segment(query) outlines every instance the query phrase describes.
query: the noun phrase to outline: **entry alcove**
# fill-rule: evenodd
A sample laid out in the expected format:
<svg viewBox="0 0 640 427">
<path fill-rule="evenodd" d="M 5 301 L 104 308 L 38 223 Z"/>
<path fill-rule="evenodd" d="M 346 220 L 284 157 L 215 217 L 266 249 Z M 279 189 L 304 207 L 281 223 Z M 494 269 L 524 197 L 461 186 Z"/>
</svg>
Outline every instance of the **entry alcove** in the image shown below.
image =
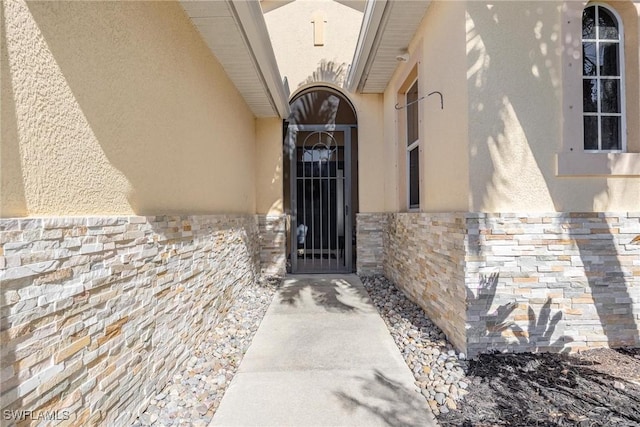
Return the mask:
<svg viewBox="0 0 640 427">
<path fill-rule="evenodd" d="M 316 86 L 304 90 L 295 95 L 291 102 L 291 114 L 284 124 L 284 181 L 284 207 L 289 219 L 287 246 L 287 271 L 293 273 L 349 273 L 355 270 L 355 218 L 358 211 L 358 136 L 356 112 L 351 102 L 336 89 Z"/>
</svg>

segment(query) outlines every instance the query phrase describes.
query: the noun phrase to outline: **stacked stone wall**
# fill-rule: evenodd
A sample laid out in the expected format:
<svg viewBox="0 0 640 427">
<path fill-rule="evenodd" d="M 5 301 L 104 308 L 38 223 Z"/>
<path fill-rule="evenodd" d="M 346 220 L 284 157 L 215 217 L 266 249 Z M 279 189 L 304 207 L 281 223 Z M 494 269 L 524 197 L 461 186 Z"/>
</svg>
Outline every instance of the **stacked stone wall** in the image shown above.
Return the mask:
<svg viewBox="0 0 640 427">
<path fill-rule="evenodd" d="M 384 232 L 384 274 L 425 311 L 429 318 L 440 327 L 454 345 L 463 351 L 466 346 L 465 320 L 466 306 L 466 290 L 464 285 L 465 239 L 465 214 L 390 213 Z"/>
<path fill-rule="evenodd" d="M 258 222 L 260 237 L 260 251 L 261 273 L 267 277 L 283 277 L 286 273 L 286 215 L 258 215 Z"/>
<path fill-rule="evenodd" d="M 196 347 L 205 333 L 217 324 L 243 287 L 257 278 L 260 260 L 258 224 L 254 216 L 162 216 L 158 217 L 104 217 L 0 219 L 1 337 L 1 368 L 2 394 L 0 398 L 4 423 L 12 426 L 11 411 L 33 411 L 31 416 L 56 414 L 55 425 L 129 425 Z"/>
<path fill-rule="evenodd" d="M 640 213 L 538 213 L 534 214 L 442 213 L 437 214 L 417 213 L 359 215 L 358 230 L 358 273 L 363 274 L 379 274 L 378 265 L 383 264 L 383 273 L 424 310 L 457 348 L 472 357 L 492 350 L 518 352 L 530 351 L 571 352 L 600 347 L 640 346 Z M 382 254 L 379 237 L 382 231 Z"/>
<path fill-rule="evenodd" d="M 389 214 L 383 213 L 358 213 L 356 217 L 356 270 L 358 274 L 366 275 L 383 274 L 384 252 L 384 246 L 383 235 L 389 218 Z"/>
<path fill-rule="evenodd" d="M 470 291 L 467 313 L 469 354 L 473 355 L 494 349 L 502 351 L 576 351 L 597 347 L 637 346 L 640 321 L 640 244 L 633 242 L 640 237 L 640 213 L 552 213 L 546 214 L 467 214 L 466 284 Z"/>
</svg>

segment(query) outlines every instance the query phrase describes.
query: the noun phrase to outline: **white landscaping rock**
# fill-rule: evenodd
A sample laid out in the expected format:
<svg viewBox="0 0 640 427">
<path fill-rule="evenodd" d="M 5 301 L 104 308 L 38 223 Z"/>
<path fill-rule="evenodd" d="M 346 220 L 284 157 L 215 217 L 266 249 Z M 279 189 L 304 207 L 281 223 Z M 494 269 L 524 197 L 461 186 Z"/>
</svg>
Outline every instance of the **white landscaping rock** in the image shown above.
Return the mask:
<svg viewBox="0 0 640 427">
<path fill-rule="evenodd" d="M 458 406 L 454 403 L 463 399 L 468 384 L 463 381 L 465 377 L 464 372 L 467 366 L 465 353 L 457 353 L 451 344 L 447 342 L 444 334 L 427 316 L 421 308 L 412 302 L 388 280 L 382 276 L 364 276 L 360 278 L 378 311 L 389 329 L 391 334 L 406 362 L 414 374 L 416 384 L 428 400 L 429 404 L 435 415 L 448 412 Z"/>
<path fill-rule="evenodd" d="M 192 349 L 192 353 L 180 371 L 176 372 L 163 389 L 154 399 L 157 403 L 149 406 L 134 425 L 139 426 L 199 426 L 206 427 L 210 422 L 245 353 L 248 348 L 281 281 L 275 279 L 251 285 L 243 289 L 223 320 L 210 331 L 205 340 L 196 348 Z"/>
</svg>

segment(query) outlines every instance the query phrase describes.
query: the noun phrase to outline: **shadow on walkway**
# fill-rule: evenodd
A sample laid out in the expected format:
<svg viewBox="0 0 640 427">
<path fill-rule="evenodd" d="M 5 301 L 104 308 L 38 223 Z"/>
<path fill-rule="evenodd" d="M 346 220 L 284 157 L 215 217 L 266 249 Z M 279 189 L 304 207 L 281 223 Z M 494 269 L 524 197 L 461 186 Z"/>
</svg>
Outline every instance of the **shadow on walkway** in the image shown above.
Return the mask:
<svg viewBox="0 0 640 427">
<path fill-rule="evenodd" d="M 413 377 L 390 333 L 370 299 L 360 279 L 356 275 L 330 276 L 301 275 L 288 277 L 272 302 L 249 348 L 212 421 L 211 426 L 365 426 L 369 427 L 406 426 L 435 426 L 436 422 L 423 395 L 415 387 Z"/>
<path fill-rule="evenodd" d="M 286 282 L 279 293 L 280 303 L 292 306 L 296 306 L 304 304 L 305 294 L 310 295 L 314 304 L 322 307 L 329 311 L 345 313 L 352 313 L 360 311 L 363 304 L 367 304 L 369 298 L 365 289 L 361 287 L 355 287 L 345 280 L 341 279 L 327 279 L 319 278 L 314 280 L 294 281 Z"/>
<path fill-rule="evenodd" d="M 357 408 L 362 408 L 391 426 L 412 426 L 419 427 L 425 425 L 424 412 L 424 402 L 417 399 L 415 391 L 409 389 L 400 383 L 391 379 L 378 370 L 375 370 L 374 378 L 358 377 L 357 380 L 362 382 L 360 391 L 366 400 L 342 391 L 335 393 L 347 410 L 353 413 Z"/>
</svg>

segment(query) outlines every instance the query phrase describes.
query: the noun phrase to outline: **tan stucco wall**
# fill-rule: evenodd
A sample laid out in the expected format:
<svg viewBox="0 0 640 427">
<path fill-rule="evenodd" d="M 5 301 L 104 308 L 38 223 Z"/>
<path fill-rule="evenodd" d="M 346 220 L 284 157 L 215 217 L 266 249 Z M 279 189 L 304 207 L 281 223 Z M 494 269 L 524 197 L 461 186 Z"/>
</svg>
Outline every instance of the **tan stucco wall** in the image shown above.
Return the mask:
<svg viewBox="0 0 640 427">
<path fill-rule="evenodd" d="M 404 180 L 400 181 L 398 138 L 399 138 L 398 117 L 394 105 L 395 94 L 389 94 L 389 88 L 383 95 L 383 123 L 384 152 L 385 162 L 382 171 L 385 181 L 384 206 L 384 212 L 396 212 L 400 210 L 399 205 L 400 199 L 399 190 L 399 186 L 401 182 L 405 185 Z M 390 83 L 389 87 L 394 87 Z"/>
<path fill-rule="evenodd" d="M 579 54 L 570 68 L 563 60 L 563 52 L 567 52 L 565 41 L 572 40 L 579 50 L 580 36 L 579 11 L 576 20 L 579 25 L 567 26 L 564 22 L 563 7 L 582 8 L 578 2 L 497 2 L 490 6 L 483 2 L 468 1 L 467 6 L 467 60 L 469 109 L 470 179 L 471 186 L 469 209 L 473 211 L 503 212 L 520 211 L 635 211 L 640 205 L 640 177 L 581 176 L 561 177 L 556 175 L 556 155 L 577 140 L 577 149 L 581 149 L 581 89 L 576 92 L 573 80 L 581 81 Z M 629 120 L 629 150 L 637 152 L 638 120 L 637 98 L 632 97 L 627 113 Z M 628 79 L 630 93 L 637 93 L 637 67 L 636 76 Z M 627 51 L 637 52 L 637 35 L 634 46 L 627 45 Z M 628 56 L 629 63 L 637 64 L 637 54 Z M 567 110 L 569 105 L 575 106 L 579 113 Z M 637 25 L 631 31 L 637 31 Z"/>
<path fill-rule="evenodd" d="M 470 187 L 470 210 L 485 211 L 524 211 L 535 210 L 554 211 L 554 205 L 550 190 L 555 173 L 554 157 L 557 150 L 561 131 L 561 109 L 560 65 L 557 49 L 560 23 L 559 2 L 498 2 L 489 7 L 483 2 L 471 2 L 467 3 L 467 85 L 469 96 Z"/>
<path fill-rule="evenodd" d="M 424 139 L 422 160 L 423 166 L 422 210 L 433 212 L 456 211 L 464 210 L 467 205 L 466 195 L 469 190 L 469 181 L 466 177 L 469 171 L 467 134 L 468 120 L 463 107 L 469 103 L 463 85 L 457 83 L 465 77 L 464 63 L 465 37 L 461 32 L 452 33 L 449 29 L 459 27 L 464 19 L 463 5 L 459 2 L 441 2 L 433 4 L 433 8 L 420 27 L 424 30 L 422 41 L 423 65 L 420 77 L 423 84 L 422 96 L 437 90 L 443 94 L 444 109 L 441 109 L 439 95 L 435 94 L 422 101 L 421 107 L 423 111 L 424 123 L 422 129 Z"/>
<path fill-rule="evenodd" d="M 17 1 L 3 2 L 2 66 L 2 174 L 1 216 L 107 214 L 216 213 L 255 212 L 255 121 L 249 109 L 178 4 L 173 2 L 29 2 Z"/>
<path fill-rule="evenodd" d="M 593 172 L 579 176 L 559 176 L 557 172 L 558 154 L 569 150 L 569 143 L 582 142 L 580 58 L 570 67 L 566 60 L 575 54 L 565 44 L 569 39 L 580 49 L 580 17 L 582 5 L 578 2 L 467 2 L 433 2 L 409 46 L 410 60 L 399 65 L 384 95 L 384 119 L 388 185 L 387 205 L 393 205 L 397 211 L 406 210 L 406 158 L 403 111 L 396 112 L 393 107 L 413 77 L 412 71 L 417 64 L 421 97 L 437 89 L 444 94 L 444 110 L 439 111 L 437 94 L 420 102 L 421 160 L 421 211 L 432 212 L 464 210 L 486 212 L 636 211 L 640 205 L 640 176 L 615 176 Z M 640 118 L 638 102 L 638 12 L 640 2 L 611 2 L 624 13 L 626 41 L 628 151 L 639 153 Z M 621 171 L 637 169 L 637 154 L 604 156 L 595 164 L 601 170 Z M 563 22 L 570 8 L 577 9 L 578 25 L 568 26 Z"/>
<path fill-rule="evenodd" d="M 467 116 L 466 112 L 467 94 L 463 83 L 466 75 L 465 52 L 465 37 L 463 32 L 452 29 L 464 27 L 465 11 L 463 2 L 433 2 L 409 46 L 410 60 L 398 67 L 384 94 L 385 128 L 385 139 L 388 155 L 387 177 L 392 184 L 386 204 L 404 212 L 407 207 L 406 176 L 406 109 L 395 110 L 396 103 L 405 104 L 402 94 L 414 80 L 416 65 L 420 98 L 436 90 L 443 94 L 444 110 L 440 106 L 440 98 L 436 93 L 419 102 L 420 121 L 421 173 L 421 210 L 430 212 L 463 211 L 467 209 L 468 179 Z"/>
<path fill-rule="evenodd" d="M 385 179 L 385 170 L 390 162 L 385 153 L 385 145 L 383 121 L 382 94 L 361 94 L 352 97 L 356 110 L 358 122 L 358 182 L 359 212 L 382 212 L 388 210 L 385 205 L 385 195 L 389 190 L 390 183 Z"/>
<path fill-rule="evenodd" d="M 292 93 L 310 79 L 314 81 L 320 80 L 338 83 L 334 78 L 334 72 L 343 64 L 341 78 L 346 77 L 347 66 L 352 60 L 363 14 L 359 11 L 331 0 L 297 0 L 273 9 L 266 7 L 265 19 L 280 71 L 288 80 Z M 324 16 L 324 46 L 314 46 L 314 26 L 312 22 L 316 16 Z M 336 65 L 323 71 L 319 69 L 323 60 L 327 62 L 331 61 Z M 277 3 L 272 0 L 266 3 Z M 315 78 L 314 72 L 318 74 Z"/>
<path fill-rule="evenodd" d="M 283 127 L 282 119 L 278 118 L 256 119 L 256 172 L 255 176 L 256 204 L 256 210 L 258 214 L 279 215 L 283 213 L 283 137 L 282 133 Z"/>
</svg>

